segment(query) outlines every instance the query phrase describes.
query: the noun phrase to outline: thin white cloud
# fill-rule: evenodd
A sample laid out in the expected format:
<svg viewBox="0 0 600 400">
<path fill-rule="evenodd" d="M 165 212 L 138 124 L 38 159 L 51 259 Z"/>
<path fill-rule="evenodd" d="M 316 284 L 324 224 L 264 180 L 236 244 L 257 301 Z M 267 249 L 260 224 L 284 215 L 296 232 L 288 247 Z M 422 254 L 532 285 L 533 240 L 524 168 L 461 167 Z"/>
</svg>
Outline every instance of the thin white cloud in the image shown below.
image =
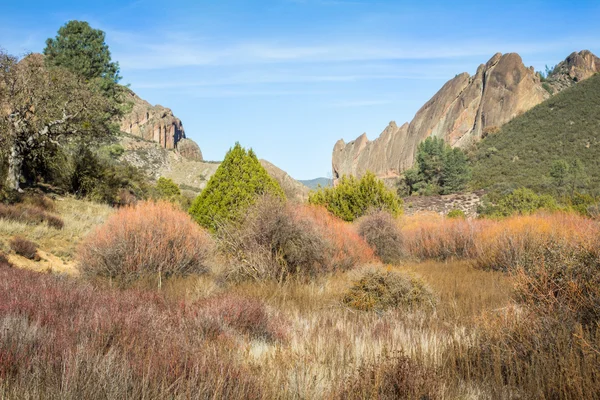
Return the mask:
<svg viewBox="0 0 600 400">
<path fill-rule="evenodd" d="M 161 36 L 141 36 L 126 32 L 108 31 L 109 36 L 113 43 L 113 52 L 123 68 L 140 70 L 200 66 L 220 66 L 268 64 L 342 62 L 385 60 L 407 60 L 444 59 L 475 56 L 491 56 L 495 51 L 529 53 L 537 53 L 552 50 L 558 47 L 570 45 L 574 40 L 539 42 L 527 42 L 503 43 L 484 40 L 465 42 L 435 40 L 435 42 L 415 41 L 406 42 L 374 39 L 361 41 L 348 38 L 346 42 L 320 42 L 310 41 L 299 43 L 295 41 L 245 40 L 235 42 L 212 44 L 208 38 L 196 38 L 186 34 L 172 34 Z"/>
</svg>

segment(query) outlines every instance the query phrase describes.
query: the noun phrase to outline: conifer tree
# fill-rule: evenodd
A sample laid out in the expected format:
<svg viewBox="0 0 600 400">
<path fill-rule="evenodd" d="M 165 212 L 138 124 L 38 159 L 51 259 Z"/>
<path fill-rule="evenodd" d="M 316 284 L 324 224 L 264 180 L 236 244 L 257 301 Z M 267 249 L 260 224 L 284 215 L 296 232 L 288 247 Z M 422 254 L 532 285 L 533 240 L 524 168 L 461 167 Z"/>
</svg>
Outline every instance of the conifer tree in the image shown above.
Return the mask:
<svg viewBox="0 0 600 400">
<path fill-rule="evenodd" d="M 251 148 L 248 152 L 237 142 L 234 147 L 228 151 L 224 160 L 209 181 L 206 187 L 194 201 L 189 211 L 193 218 L 201 225 L 213 231 L 217 230 L 220 224 L 237 220 L 250 205 L 254 203 L 257 196 L 268 194 L 284 199 L 285 195 L 278 182 L 273 179 L 262 166 Z"/>
</svg>

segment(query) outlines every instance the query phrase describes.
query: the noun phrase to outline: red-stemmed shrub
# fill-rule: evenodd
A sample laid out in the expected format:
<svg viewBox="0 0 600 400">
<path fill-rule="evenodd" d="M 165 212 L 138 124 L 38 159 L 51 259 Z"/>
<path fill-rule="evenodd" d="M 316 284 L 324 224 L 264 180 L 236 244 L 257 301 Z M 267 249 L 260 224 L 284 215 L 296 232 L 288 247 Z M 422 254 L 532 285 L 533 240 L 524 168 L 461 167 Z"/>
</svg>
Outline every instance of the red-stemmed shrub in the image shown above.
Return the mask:
<svg viewBox="0 0 600 400">
<path fill-rule="evenodd" d="M 57 229 L 62 229 L 64 226 L 64 221 L 59 217 L 49 213 L 39 206 L 20 204 L 9 205 L 5 204 L 0 204 L 0 219 L 4 219 L 21 222 L 21 223 L 38 225 L 46 222 L 51 227 Z"/>
<path fill-rule="evenodd" d="M 183 303 L 169 300 L 153 291 L 108 289 L 79 280 L 0 266 L 0 392 L 11 398 L 262 398 L 269 397 L 253 372 L 242 365 L 234 355 L 237 343 L 233 335 L 237 332 L 226 333 L 208 317 L 204 305 Z"/>
<path fill-rule="evenodd" d="M 217 321 L 225 328 L 229 328 L 240 333 L 250 336 L 257 339 L 263 339 L 269 341 L 285 341 L 286 335 L 285 322 L 281 317 L 270 315 L 271 313 L 263 303 L 259 300 L 254 298 L 232 294 L 226 294 L 203 300 L 199 304 L 205 311 L 207 317 Z"/>
<path fill-rule="evenodd" d="M 201 228 L 185 213 L 175 208 L 170 202 L 145 202 L 132 207 L 123 208 L 115 213 L 101 226 L 84 240 L 79 248 L 78 257 L 79 268 L 85 276 L 96 276 L 114 279 L 127 283 L 142 277 L 159 277 L 182 276 L 194 273 L 202 273 L 207 269 L 206 264 L 213 247 L 210 235 Z"/>
</svg>

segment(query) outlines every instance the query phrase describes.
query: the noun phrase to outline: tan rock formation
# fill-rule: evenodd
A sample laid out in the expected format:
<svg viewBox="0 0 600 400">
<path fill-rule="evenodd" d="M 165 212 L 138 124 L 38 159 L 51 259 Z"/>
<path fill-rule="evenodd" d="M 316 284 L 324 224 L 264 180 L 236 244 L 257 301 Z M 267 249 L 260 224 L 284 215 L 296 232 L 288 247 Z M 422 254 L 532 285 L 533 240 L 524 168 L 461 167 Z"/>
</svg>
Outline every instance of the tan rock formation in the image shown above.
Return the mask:
<svg viewBox="0 0 600 400">
<path fill-rule="evenodd" d="M 376 140 L 369 141 L 365 134 L 346 144 L 342 139 L 336 143 L 333 150 L 332 164 L 334 180 L 345 174 L 360 176 L 369 170 L 382 178 L 390 178 L 399 177 L 402 172 L 413 165 L 417 145 L 428 136 L 434 136 L 442 138 L 452 146 L 464 148 L 481 139 L 485 133 L 492 131 L 550 97 L 549 91 L 544 88 L 539 76 L 532 68 L 526 68 L 519 55 L 514 53 L 503 54 L 497 53 L 485 64 L 480 65 L 474 76 L 464 73 L 458 75 L 449 81 L 418 111 L 410 124 L 405 124 L 399 127 L 392 122 Z M 554 80 L 567 79 L 571 82 L 580 81 L 600 71 L 600 60 L 587 50 L 571 55 L 557 67 Z M 554 93 L 567 86 L 557 84 Z"/>
<path fill-rule="evenodd" d="M 309 188 L 294 179 L 284 171 L 273 164 L 263 159 L 258 160 L 272 178 L 273 177 L 279 183 L 285 194 L 288 200 L 299 202 L 303 202 L 308 200 Z"/>
<path fill-rule="evenodd" d="M 169 149 L 176 149 L 179 141 L 185 138 L 185 132 L 181 120 L 173 115 L 173 112 L 169 109 L 158 105 L 154 106 L 137 96 L 133 91 L 129 91 L 127 100 L 133 103 L 133 109 L 123 117 L 120 122 L 120 128 L 122 132 L 137 136 L 143 139 L 156 142 L 164 148 Z"/>
<path fill-rule="evenodd" d="M 203 158 L 201 150 L 197 143 L 190 139 L 185 138 L 180 140 L 177 144 L 177 149 L 180 154 L 185 158 L 189 160 L 198 161 L 203 161 Z"/>
</svg>

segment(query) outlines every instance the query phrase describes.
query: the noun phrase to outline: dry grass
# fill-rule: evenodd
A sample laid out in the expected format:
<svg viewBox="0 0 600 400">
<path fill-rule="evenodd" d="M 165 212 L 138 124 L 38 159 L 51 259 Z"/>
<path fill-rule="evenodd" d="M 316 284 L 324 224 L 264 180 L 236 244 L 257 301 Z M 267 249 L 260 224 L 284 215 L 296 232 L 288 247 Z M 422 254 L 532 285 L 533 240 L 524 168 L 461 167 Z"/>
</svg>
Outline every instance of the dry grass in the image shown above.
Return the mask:
<svg viewBox="0 0 600 400">
<path fill-rule="evenodd" d="M 422 260 L 386 266 L 373 264 L 372 252 L 358 268 L 341 268 L 305 279 L 230 282 L 220 279 L 222 266 L 217 261 L 209 274 L 170 279 L 159 292 L 145 288 L 120 290 L 95 286 L 78 279 L 63 279 L 7 267 L 0 271 L 0 373 L 0 398 L 66 398 L 122 397 L 137 398 L 279 398 L 283 399 L 384 398 L 474 399 L 479 398 L 600 398 L 600 332 L 597 325 L 578 317 L 576 305 L 594 305 L 596 291 L 580 285 L 584 281 L 595 282 L 597 268 L 587 268 L 583 274 L 562 275 L 572 280 L 559 290 L 560 296 L 522 298 L 523 289 L 533 288 L 540 295 L 555 287 L 557 269 L 529 268 L 525 275 L 505 273 L 503 266 L 521 273 L 531 251 L 555 242 L 590 251 L 598 247 L 595 237 L 597 223 L 575 216 L 559 214 L 514 218 L 498 221 L 449 220 L 436 217 L 408 217 L 401 220 L 405 253 Z M 436 307 L 391 309 L 372 312 L 357 311 L 344 305 L 343 297 L 368 270 L 383 274 L 407 274 L 425 282 L 437 299 Z M 364 248 L 353 249 L 355 229 L 311 207 L 295 211 L 317 224 L 319 231 L 340 250 L 334 256 L 338 262 L 353 254 L 368 254 Z M 579 272 L 583 261 L 593 267 L 591 259 L 573 258 L 571 264 Z M 568 302 L 579 294 L 590 295 L 585 302 Z M 69 221 L 73 212 L 62 214 Z M 501 256 L 509 249 L 512 257 Z M 571 256 L 584 253 L 560 252 Z"/>
<path fill-rule="evenodd" d="M 40 249 L 60 259 L 62 264 L 66 263 L 71 265 L 79 243 L 92 229 L 103 223 L 108 216 L 114 212 L 112 208 L 106 205 L 89 202 L 69 197 L 55 201 L 55 211 L 64 222 L 64 228 L 59 230 L 52 228 L 48 224 L 32 225 L 19 221 L 0 219 L 0 245 L 6 249 L 10 238 L 17 236 L 21 236 L 38 244 Z M 70 272 L 76 273 L 75 267 Z"/>
</svg>

